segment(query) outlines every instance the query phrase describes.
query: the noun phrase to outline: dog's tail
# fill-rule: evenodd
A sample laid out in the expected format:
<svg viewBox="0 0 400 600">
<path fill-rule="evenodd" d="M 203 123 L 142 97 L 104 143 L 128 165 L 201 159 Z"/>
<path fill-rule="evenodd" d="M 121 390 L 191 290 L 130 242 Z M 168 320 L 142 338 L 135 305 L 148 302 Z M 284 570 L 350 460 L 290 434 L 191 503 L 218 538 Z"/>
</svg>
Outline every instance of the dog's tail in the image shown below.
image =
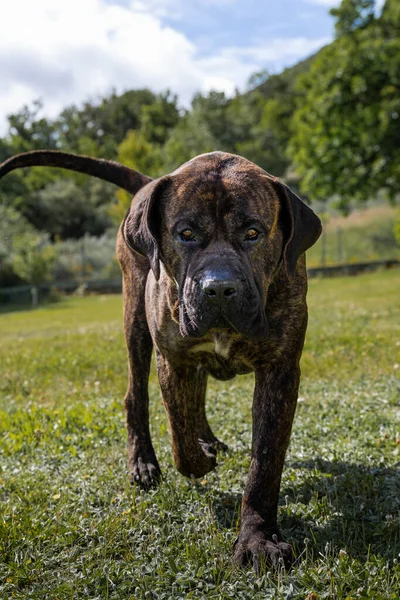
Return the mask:
<svg viewBox="0 0 400 600">
<path fill-rule="evenodd" d="M 114 184 L 133 194 L 153 179 L 125 166 L 113 161 L 51 150 L 36 150 L 13 156 L 0 164 L 0 178 L 15 169 L 34 166 L 56 167 L 79 172 L 96 177 Z"/>
</svg>

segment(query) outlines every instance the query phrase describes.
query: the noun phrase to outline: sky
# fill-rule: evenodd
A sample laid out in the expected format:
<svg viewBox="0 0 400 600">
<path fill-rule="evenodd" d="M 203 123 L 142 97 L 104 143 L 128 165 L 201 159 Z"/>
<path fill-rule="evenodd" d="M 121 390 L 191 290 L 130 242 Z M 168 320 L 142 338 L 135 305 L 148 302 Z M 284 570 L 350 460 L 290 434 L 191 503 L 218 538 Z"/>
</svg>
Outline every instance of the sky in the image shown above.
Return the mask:
<svg viewBox="0 0 400 600">
<path fill-rule="evenodd" d="M 333 39 L 334 20 L 329 14 L 329 8 L 339 4 L 337 0 L 35 0 L 12 0 L 3 6 L 0 22 L 0 136 L 6 133 L 7 115 L 40 98 L 44 102 L 43 114 L 53 118 L 66 106 L 94 100 L 114 89 L 119 93 L 132 88 L 148 87 L 156 93 L 168 89 L 177 94 L 180 106 L 189 106 L 194 92 L 215 89 L 231 94 L 235 89 L 244 90 L 250 74 L 264 69 L 276 73 L 308 56 Z"/>
</svg>

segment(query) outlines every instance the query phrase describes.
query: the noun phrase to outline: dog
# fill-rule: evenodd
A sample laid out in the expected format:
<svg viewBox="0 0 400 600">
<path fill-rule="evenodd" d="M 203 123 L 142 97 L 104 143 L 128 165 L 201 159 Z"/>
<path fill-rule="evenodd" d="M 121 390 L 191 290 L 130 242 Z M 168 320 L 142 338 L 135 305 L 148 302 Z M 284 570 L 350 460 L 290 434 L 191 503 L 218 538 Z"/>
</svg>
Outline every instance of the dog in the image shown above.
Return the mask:
<svg viewBox="0 0 400 600">
<path fill-rule="evenodd" d="M 158 482 L 161 472 L 150 437 L 148 406 L 148 380 L 152 351 L 154 347 L 162 396 L 171 429 L 173 455 L 177 470 L 185 476 L 198 478 L 215 468 L 217 452 L 226 447 L 213 433 L 207 420 L 205 405 L 207 379 L 209 375 L 220 380 L 228 380 L 239 374 L 254 372 L 255 380 L 250 471 L 242 499 L 240 531 L 234 547 L 234 559 L 240 566 L 252 561 L 257 570 L 261 560 L 274 564 L 282 557 L 286 567 L 292 563 L 292 546 L 282 540 L 276 521 L 281 477 L 297 401 L 300 376 L 299 365 L 307 324 L 305 251 L 315 243 L 321 234 L 321 220 L 285 184 L 245 158 L 222 152 L 213 152 L 195 157 L 172 173 L 154 180 L 115 162 L 53 151 L 33 151 L 10 158 L 0 166 L 0 177 L 15 168 L 38 165 L 55 166 L 86 173 L 116 184 L 134 195 L 129 210 L 118 231 L 117 252 L 123 276 L 124 323 L 129 360 L 129 382 L 125 400 L 131 480 L 146 488 Z"/>
</svg>

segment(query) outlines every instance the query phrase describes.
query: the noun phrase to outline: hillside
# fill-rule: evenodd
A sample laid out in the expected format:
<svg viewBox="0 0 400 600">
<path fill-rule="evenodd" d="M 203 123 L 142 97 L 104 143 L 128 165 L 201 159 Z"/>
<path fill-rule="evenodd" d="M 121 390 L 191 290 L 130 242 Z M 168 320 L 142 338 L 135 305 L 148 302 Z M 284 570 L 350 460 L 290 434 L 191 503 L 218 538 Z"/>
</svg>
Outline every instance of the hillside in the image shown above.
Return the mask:
<svg viewBox="0 0 400 600">
<path fill-rule="evenodd" d="M 262 83 L 253 90 L 261 93 L 264 98 L 270 98 L 274 96 L 281 86 L 287 86 L 292 89 L 297 77 L 302 74 L 308 72 L 312 64 L 321 51 L 320 49 L 318 52 L 300 61 L 294 65 L 285 69 L 279 74 L 270 75 L 267 80 Z"/>
<path fill-rule="evenodd" d="M 355 210 L 348 216 L 328 216 L 327 218 L 320 214 L 324 223 L 324 232 L 318 243 L 307 252 L 307 265 L 312 268 L 324 264 L 323 252 L 325 243 L 325 264 L 330 265 L 344 263 L 364 262 L 394 258 L 400 258 L 400 248 L 396 243 L 394 232 L 394 226 L 399 217 L 399 210 L 389 205 L 378 205 L 359 210 Z"/>
</svg>

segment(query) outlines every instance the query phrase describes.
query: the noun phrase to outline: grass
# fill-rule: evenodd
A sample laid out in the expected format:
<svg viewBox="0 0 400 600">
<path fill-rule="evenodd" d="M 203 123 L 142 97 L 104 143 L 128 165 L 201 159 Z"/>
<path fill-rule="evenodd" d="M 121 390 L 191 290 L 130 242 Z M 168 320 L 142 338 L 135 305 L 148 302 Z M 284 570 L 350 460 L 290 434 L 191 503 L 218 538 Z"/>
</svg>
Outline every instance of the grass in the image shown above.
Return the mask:
<svg viewBox="0 0 400 600">
<path fill-rule="evenodd" d="M 237 570 L 231 562 L 232 545 L 237 534 L 240 502 L 250 458 L 252 377 L 242 377 L 223 384 L 210 380 L 207 409 L 216 434 L 230 446 L 230 452 L 219 459 L 219 468 L 201 481 L 188 481 L 178 474 L 172 464 L 169 435 L 154 369 L 150 380 L 152 436 L 165 475 L 159 488 L 145 494 L 127 483 L 123 398 L 126 382 L 126 361 L 119 296 L 68 298 L 58 304 L 34 310 L 0 314 L 2 376 L 0 384 L 0 599 L 8 599 L 196 598 L 291 599 L 398 599 L 400 595 L 400 479 L 398 470 L 400 446 L 400 269 L 349 278 L 309 281 L 310 322 L 302 364 L 303 375 L 299 403 L 281 488 L 280 521 L 285 537 L 294 543 L 298 559 L 291 572 L 264 572 L 258 579 L 251 570 Z"/>
</svg>

